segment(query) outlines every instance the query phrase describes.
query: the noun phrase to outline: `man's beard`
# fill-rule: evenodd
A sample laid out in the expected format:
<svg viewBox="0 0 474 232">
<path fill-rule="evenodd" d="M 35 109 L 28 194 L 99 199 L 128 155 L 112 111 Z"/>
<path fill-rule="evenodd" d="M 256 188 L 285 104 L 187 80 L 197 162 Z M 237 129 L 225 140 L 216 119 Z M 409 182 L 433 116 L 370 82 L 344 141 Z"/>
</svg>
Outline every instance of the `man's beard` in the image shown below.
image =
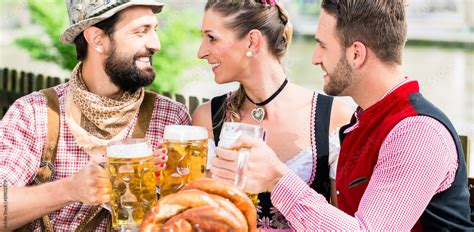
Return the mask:
<svg viewBox="0 0 474 232">
<path fill-rule="evenodd" d="M 136 62 L 140 57 L 145 56 L 150 56 L 150 64 L 152 64 L 152 56 L 154 52 L 152 50 L 140 51 L 138 52 L 132 57 L 121 56 L 117 54 L 116 49 L 115 43 L 113 41 L 111 45 L 111 50 L 108 57 L 104 62 L 105 70 L 111 81 L 122 90 L 128 92 L 132 93 L 142 87 L 150 85 L 153 81 L 155 77 L 155 72 L 153 68 L 149 67 L 143 70 L 137 67 Z"/>
<path fill-rule="evenodd" d="M 353 80 L 352 73 L 353 75 L 352 68 L 344 55 L 343 55 L 338 62 L 334 71 L 332 74 L 327 73 L 329 74 L 328 82 L 326 86 L 324 86 L 324 92 L 329 95 L 334 96 L 340 96 L 346 88 L 352 84 Z"/>
</svg>

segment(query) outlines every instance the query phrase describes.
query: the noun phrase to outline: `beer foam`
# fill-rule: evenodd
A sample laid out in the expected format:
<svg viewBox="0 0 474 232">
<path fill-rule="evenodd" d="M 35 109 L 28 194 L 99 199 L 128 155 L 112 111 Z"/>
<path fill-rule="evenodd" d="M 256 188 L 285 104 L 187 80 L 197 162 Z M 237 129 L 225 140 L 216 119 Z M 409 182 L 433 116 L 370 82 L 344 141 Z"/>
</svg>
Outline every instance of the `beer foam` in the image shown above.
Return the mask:
<svg viewBox="0 0 474 232">
<path fill-rule="evenodd" d="M 224 122 L 221 131 L 220 136 L 220 140 L 218 146 L 225 148 L 229 148 L 237 142 L 241 135 L 244 135 L 249 137 L 262 139 L 264 142 L 265 140 L 266 129 L 262 127 L 243 123 L 233 122 Z"/>
<path fill-rule="evenodd" d="M 235 144 L 242 134 L 242 131 L 238 131 L 234 133 L 227 131 L 221 131 L 220 138 L 218 145 L 218 147 L 225 148 L 230 148 Z"/>
<path fill-rule="evenodd" d="M 107 155 L 108 157 L 119 158 L 140 158 L 150 156 L 152 155 L 152 151 L 150 147 L 147 143 L 135 143 L 133 144 L 123 144 L 109 145 L 107 148 Z"/>
<path fill-rule="evenodd" d="M 206 128 L 202 127 L 195 126 L 175 125 L 169 125 L 165 127 L 163 138 L 163 139 L 167 140 L 178 141 L 199 140 L 209 139 L 208 138 L 208 132 Z"/>
</svg>

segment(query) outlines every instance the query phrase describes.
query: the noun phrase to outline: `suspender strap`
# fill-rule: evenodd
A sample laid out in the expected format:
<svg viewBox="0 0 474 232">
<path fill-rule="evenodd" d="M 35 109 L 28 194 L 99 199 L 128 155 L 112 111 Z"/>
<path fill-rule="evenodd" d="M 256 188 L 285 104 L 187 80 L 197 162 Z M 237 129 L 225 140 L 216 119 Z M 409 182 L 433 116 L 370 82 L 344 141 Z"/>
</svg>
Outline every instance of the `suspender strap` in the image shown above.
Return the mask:
<svg viewBox="0 0 474 232">
<path fill-rule="evenodd" d="M 41 164 L 34 182 L 38 184 L 44 183 L 52 181 L 52 176 L 53 178 L 55 172 L 54 163 L 56 156 L 59 133 L 60 123 L 59 104 L 57 96 L 55 91 L 52 87 L 41 91 L 46 97 L 48 106 L 47 113 L 48 117 L 47 132 L 47 137 L 42 156 Z M 42 217 L 42 224 L 44 231 L 52 232 L 53 228 L 50 220 L 47 214 Z"/>
<path fill-rule="evenodd" d="M 316 174 L 314 180 L 311 184 L 311 187 L 324 196 L 329 200 L 330 194 L 329 165 L 329 132 L 330 120 L 333 98 L 329 96 L 318 94 L 317 101 L 315 116 L 315 123 L 314 136 L 316 143 L 317 157 Z"/>
<path fill-rule="evenodd" d="M 133 132 L 132 134 L 132 138 L 145 138 L 146 133 L 147 131 L 152 117 L 156 96 L 154 93 L 149 92 L 145 92 L 144 100 L 143 101 L 140 107 L 139 112 L 138 119 Z"/>
<path fill-rule="evenodd" d="M 47 111 L 48 120 L 47 129 L 47 137 L 42 156 L 40 167 L 37 174 L 36 178 L 34 180 L 36 184 L 39 184 L 52 181 L 52 177 L 54 176 L 54 162 L 56 154 L 59 135 L 60 122 L 59 105 L 58 99 L 55 91 L 52 87 L 41 91 L 46 97 L 48 106 Z"/>
<path fill-rule="evenodd" d="M 47 127 L 47 135 L 39 169 L 36 176 L 34 180 L 34 184 L 38 185 L 44 183 L 52 181 L 52 176 L 53 178 L 55 170 L 54 167 L 54 163 L 56 154 L 59 135 L 60 121 L 59 106 L 59 102 L 55 90 L 52 88 L 48 88 L 40 91 L 45 95 L 47 102 L 47 116 L 48 120 Z M 42 217 L 41 222 L 42 231 L 53 232 L 53 228 L 50 220 L 47 214 Z M 29 231 L 30 222 L 14 231 Z"/>
<path fill-rule="evenodd" d="M 88 231 L 94 231 L 100 224 L 105 218 L 109 217 L 109 221 L 108 219 L 107 224 L 106 231 L 108 232 L 112 231 L 112 227 L 110 217 L 110 212 L 106 209 L 105 209 L 100 206 L 94 206 L 88 213 L 85 218 L 78 226 L 76 229 L 77 232 Z"/>
<path fill-rule="evenodd" d="M 227 94 L 224 94 L 224 95 L 212 98 L 211 103 L 211 112 L 213 131 L 214 138 L 215 144 L 217 147 L 219 140 L 219 138 L 225 116 L 225 102 L 227 98 Z"/>
</svg>

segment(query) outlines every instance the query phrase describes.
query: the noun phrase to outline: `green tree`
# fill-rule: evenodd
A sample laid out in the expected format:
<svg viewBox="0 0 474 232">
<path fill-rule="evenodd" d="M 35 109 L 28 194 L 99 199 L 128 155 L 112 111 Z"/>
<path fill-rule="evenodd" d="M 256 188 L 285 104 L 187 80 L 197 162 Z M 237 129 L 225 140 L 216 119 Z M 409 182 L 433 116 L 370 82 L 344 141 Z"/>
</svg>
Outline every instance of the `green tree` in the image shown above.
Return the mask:
<svg viewBox="0 0 474 232">
<path fill-rule="evenodd" d="M 158 33 L 162 47 L 162 48 L 154 58 L 153 65 L 155 68 L 157 76 L 154 82 L 151 86 L 152 89 L 159 91 L 175 92 L 184 81 L 180 75 L 183 70 L 199 64 L 196 57 L 195 46 L 193 47 L 200 37 L 200 29 L 194 23 L 197 17 L 192 11 L 184 10 L 164 10 L 159 17 L 160 25 L 158 29 Z"/>
<path fill-rule="evenodd" d="M 196 40 L 199 36 L 199 32 L 195 25 L 189 23 L 195 17 L 192 12 L 186 11 L 179 12 L 171 10 L 165 7 L 164 12 L 160 13 L 158 17 L 162 26 L 158 31 L 162 46 L 162 50 L 158 52 L 153 59 L 153 65 L 157 73 L 157 77 L 154 82 L 150 87 L 153 91 L 175 93 L 181 82 L 180 74 L 184 69 L 188 68 L 196 63 L 194 56 L 190 56 L 186 53 L 189 44 Z M 15 42 L 18 46 L 28 51 L 33 58 L 44 61 L 56 63 L 61 67 L 68 70 L 72 70 L 77 63 L 75 50 L 74 46 L 62 44 L 59 40 L 59 38 L 64 29 L 69 25 L 67 12 L 64 0 L 28 0 L 28 5 L 33 21 L 42 27 L 46 35 L 33 35 L 16 39 Z"/>
<path fill-rule="evenodd" d="M 304 14 L 315 15 L 319 15 L 320 13 L 320 0 L 298 0 L 293 3 L 297 5 L 299 12 L 300 12 Z"/>
</svg>

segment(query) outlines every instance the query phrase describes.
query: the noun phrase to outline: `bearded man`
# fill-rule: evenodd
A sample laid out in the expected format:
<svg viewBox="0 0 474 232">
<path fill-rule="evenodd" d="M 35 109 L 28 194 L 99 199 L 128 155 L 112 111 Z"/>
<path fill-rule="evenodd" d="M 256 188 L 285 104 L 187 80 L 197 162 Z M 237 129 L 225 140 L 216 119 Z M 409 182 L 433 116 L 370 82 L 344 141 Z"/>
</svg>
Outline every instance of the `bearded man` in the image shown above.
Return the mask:
<svg viewBox="0 0 474 232">
<path fill-rule="evenodd" d="M 152 66 L 152 55 L 161 49 L 156 30 L 158 23 L 155 15 L 162 10 L 163 4 L 152 0 L 102 0 L 90 5 L 88 0 L 66 0 L 71 25 L 61 36 L 61 42 L 75 45 L 79 62 L 72 72 L 69 82 L 44 91 L 32 93 L 17 100 L 11 107 L 0 123 L 0 178 L 3 182 L 2 196 L 9 196 L 1 201 L 9 203 L 1 213 L 0 217 L 6 230 L 13 230 L 21 227 L 26 230 L 69 231 L 79 230 L 92 231 L 105 231 L 110 223 L 110 214 L 99 205 L 109 202 L 111 197 L 110 183 L 106 170 L 99 165 L 104 161 L 105 147 L 109 142 L 131 138 L 145 138 L 149 140 L 154 150 L 155 168 L 157 172 L 165 168 L 166 150 L 160 148 L 164 127 L 171 124 L 190 124 L 190 117 L 185 106 L 153 93 L 146 92 L 143 87 L 152 83 L 155 77 L 155 71 Z"/>
</svg>

